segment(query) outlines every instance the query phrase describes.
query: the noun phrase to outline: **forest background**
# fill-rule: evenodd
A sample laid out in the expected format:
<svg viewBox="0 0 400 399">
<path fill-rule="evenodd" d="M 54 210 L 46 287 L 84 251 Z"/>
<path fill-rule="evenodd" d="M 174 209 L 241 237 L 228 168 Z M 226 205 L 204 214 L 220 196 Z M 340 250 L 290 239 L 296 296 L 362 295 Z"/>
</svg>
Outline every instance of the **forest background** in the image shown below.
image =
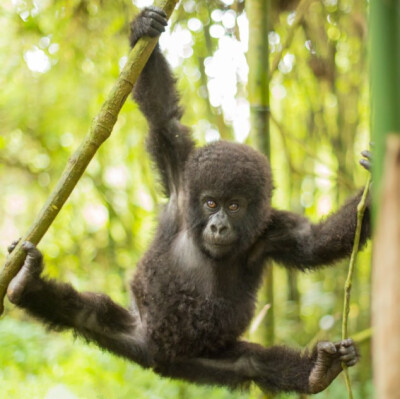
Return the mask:
<svg viewBox="0 0 400 399">
<path fill-rule="evenodd" d="M 5 0 L 0 6 L 0 199 L 0 243 L 2 260 L 10 242 L 24 234 L 53 188 L 69 157 L 81 141 L 125 62 L 128 51 L 129 22 L 138 10 L 153 1 L 51 0 Z M 269 42 L 272 71 L 269 89 L 271 108 L 271 160 L 275 186 L 274 207 L 300 212 L 315 222 L 336 208 L 367 181 L 366 172 L 358 165 L 359 153 L 369 147 L 370 119 L 367 0 L 281 0 L 271 2 Z M 40 244 L 45 256 L 47 275 L 71 283 L 80 290 L 104 291 L 123 306 L 129 303 L 127 284 L 154 231 L 158 206 L 163 200 L 145 149 L 146 122 L 133 101 L 127 101 L 111 137 L 99 151 L 63 209 Z M 6 313 L 0 323 L 0 387 L 4 398 L 88 399 L 95 398 L 261 398 L 261 391 L 236 392 L 167 380 L 74 338 L 70 333 L 52 334 L 7 302 Z M 182 0 L 161 40 L 161 45 L 174 70 L 185 110 L 184 123 L 190 125 L 199 145 L 222 137 L 254 144 L 250 134 L 250 113 L 247 84 L 248 23 L 243 0 L 207 1 Z M 258 326 L 247 333 L 247 338 L 264 343 L 272 341 L 300 348 L 312 345 L 318 339 L 340 340 L 343 292 L 348 260 L 315 273 L 301 274 L 274 266 L 272 307 Z M 359 342 L 362 358 L 360 364 L 350 371 L 355 398 L 372 398 L 370 347 L 370 245 L 358 255 L 349 322 L 350 333 Z M 347 397 L 343 380 L 339 377 L 328 390 L 314 397 L 337 399 Z M 259 313 L 269 304 L 264 290 L 260 290 Z M 279 398 L 298 398 L 293 393 Z"/>
</svg>

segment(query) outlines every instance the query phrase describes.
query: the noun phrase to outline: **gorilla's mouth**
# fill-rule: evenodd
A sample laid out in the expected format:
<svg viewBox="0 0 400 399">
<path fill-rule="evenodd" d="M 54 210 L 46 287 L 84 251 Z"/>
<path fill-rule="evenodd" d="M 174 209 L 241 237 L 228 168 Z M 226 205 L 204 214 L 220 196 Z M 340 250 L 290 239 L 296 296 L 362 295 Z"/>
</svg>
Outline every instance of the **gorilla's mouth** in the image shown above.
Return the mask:
<svg viewBox="0 0 400 399">
<path fill-rule="evenodd" d="M 227 242 L 224 242 L 212 241 L 211 244 L 217 246 L 230 246 L 234 244 L 235 243 L 231 241 Z"/>
<path fill-rule="evenodd" d="M 233 241 L 225 241 L 225 242 L 209 240 L 205 240 L 203 244 L 203 249 L 211 258 L 216 259 L 220 259 L 224 258 L 231 253 L 234 247 L 235 242 Z"/>
<path fill-rule="evenodd" d="M 231 240 L 227 241 L 215 240 L 209 239 L 204 241 L 207 246 L 210 246 L 220 248 L 225 248 L 232 247 L 235 243 L 235 241 Z"/>
</svg>

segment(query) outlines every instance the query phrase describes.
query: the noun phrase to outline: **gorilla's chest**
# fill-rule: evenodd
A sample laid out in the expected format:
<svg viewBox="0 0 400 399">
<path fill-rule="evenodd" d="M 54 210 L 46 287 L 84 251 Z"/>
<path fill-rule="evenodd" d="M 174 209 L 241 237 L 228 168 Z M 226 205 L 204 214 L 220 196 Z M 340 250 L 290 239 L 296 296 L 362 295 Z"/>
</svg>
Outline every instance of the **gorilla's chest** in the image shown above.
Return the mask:
<svg viewBox="0 0 400 399">
<path fill-rule="evenodd" d="M 237 261 L 218 263 L 211 260 L 202 254 L 200 250 L 183 236 L 166 250 L 159 248 L 144 259 L 140 266 L 138 275 L 135 279 L 133 287 L 142 315 L 145 319 L 152 347 L 157 348 L 155 356 L 168 359 L 181 356 L 197 356 L 215 353 L 233 342 L 244 332 L 252 317 L 255 297 L 254 292 L 241 264 Z"/>
<path fill-rule="evenodd" d="M 171 283 L 164 291 L 162 296 L 163 300 L 158 309 L 151 305 L 147 319 L 150 336 L 158 351 L 162 357 L 172 358 L 182 356 L 200 356 L 214 353 L 235 341 L 244 331 L 251 317 L 251 312 L 245 312 L 234 302 L 223 297 L 205 296 L 194 287 L 184 283 L 177 284 Z"/>
</svg>

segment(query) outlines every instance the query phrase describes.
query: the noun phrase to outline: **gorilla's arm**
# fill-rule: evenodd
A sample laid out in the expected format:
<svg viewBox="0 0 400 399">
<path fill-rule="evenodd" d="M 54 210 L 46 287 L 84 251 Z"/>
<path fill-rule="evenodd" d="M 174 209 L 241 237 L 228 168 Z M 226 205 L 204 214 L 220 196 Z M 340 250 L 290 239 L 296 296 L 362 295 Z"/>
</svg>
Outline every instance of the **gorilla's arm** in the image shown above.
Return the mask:
<svg viewBox="0 0 400 399">
<path fill-rule="evenodd" d="M 168 196 L 177 191 L 181 184 L 185 161 L 194 147 L 194 143 L 190 134 L 189 129 L 181 124 L 182 110 L 179 106 L 179 97 L 175 85 L 175 81 L 168 64 L 157 45 L 135 85 L 133 92 L 133 96 L 138 103 L 149 124 L 148 149 L 160 172 L 164 189 Z M 159 9 L 152 6 L 142 11 L 131 24 L 130 44 L 132 48 L 142 36 L 157 36 L 163 31 L 166 24 L 165 14 Z"/>
<path fill-rule="evenodd" d="M 357 220 L 357 206 L 360 201 L 362 192 L 352 198 L 341 208 L 336 212 L 317 224 L 313 224 L 307 219 L 291 212 L 272 210 L 271 221 L 262 238 L 265 255 L 285 265 L 305 269 L 329 264 L 342 258 L 350 255 L 352 250 Z M 370 236 L 370 207 L 368 203 L 364 216 L 360 239 L 360 247 L 364 244 Z"/>
</svg>

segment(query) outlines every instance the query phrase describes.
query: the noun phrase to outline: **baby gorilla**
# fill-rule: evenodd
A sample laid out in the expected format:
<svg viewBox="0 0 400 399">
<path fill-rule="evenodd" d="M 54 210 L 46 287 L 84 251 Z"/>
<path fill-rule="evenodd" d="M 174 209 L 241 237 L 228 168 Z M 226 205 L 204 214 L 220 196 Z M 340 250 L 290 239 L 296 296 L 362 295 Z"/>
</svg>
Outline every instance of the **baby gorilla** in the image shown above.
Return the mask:
<svg viewBox="0 0 400 399">
<path fill-rule="evenodd" d="M 253 381 L 265 391 L 296 391 L 302 393 L 315 393 L 325 389 L 342 370 L 341 363 L 353 367 L 358 357 L 353 341 L 349 339 L 335 343 L 321 342 L 309 353 L 303 354 L 283 346 L 265 347 L 239 339 L 247 328 L 254 313 L 257 290 L 261 283 L 265 260 L 271 259 L 285 266 L 305 270 L 331 264 L 351 253 L 356 223 L 356 208 L 360 198 L 360 192 L 338 211 L 317 225 L 294 213 L 277 210 L 271 207 L 272 180 L 267 158 L 245 145 L 220 141 L 196 149 L 189 130 L 179 122 L 182 114 L 173 76 L 157 45 L 135 86 L 133 94 L 149 124 L 148 150 L 160 174 L 168 202 L 161 213 L 155 237 L 149 249 L 139 263 L 131 285 L 132 304 L 129 310 L 122 308 L 104 294 L 79 293 L 71 285 L 42 278 L 42 255 L 31 242 L 22 243 L 27 255 L 22 269 L 9 286 L 8 296 L 11 301 L 56 330 L 70 329 L 110 351 L 151 369 L 162 375 L 199 383 L 222 385 L 233 388 L 246 387 Z M 153 7 L 144 9 L 132 23 L 130 40 L 132 48 L 142 36 L 158 36 L 167 24 L 164 12 Z M 370 233 L 369 212 L 368 208 L 362 224 L 361 243 L 365 243 Z"/>
</svg>

